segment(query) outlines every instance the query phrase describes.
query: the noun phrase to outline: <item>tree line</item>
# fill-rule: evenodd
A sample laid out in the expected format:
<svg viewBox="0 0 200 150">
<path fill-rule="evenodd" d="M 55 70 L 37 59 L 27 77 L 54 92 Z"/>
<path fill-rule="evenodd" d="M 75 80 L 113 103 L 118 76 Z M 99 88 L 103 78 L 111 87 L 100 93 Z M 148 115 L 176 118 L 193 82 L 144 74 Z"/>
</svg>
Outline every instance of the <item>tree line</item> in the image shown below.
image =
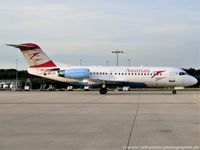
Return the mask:
<svg viewBox="0 0 200 150">
<path fill-rule="evenodd" d="M 16 80 L 16 76 L 17 74 L 17 78 L 20 82 L 23 88 L 26 83 L 27 79 L 31 79 L 30 80 L 32 84 L 32 88 L 35 89 L 39 89 L 41 86 L 42 85 L 46 84 L 46 87 L 50 86 L 48 85 L 52 85 L 56 88 L 65 88 L 69 85 L 67 83 L 59 82 L 57 81 L 44 78 L 43 78 L 29 74 L 27 71 L 28 70 L 21 70 L 16 72 L 16 69 L 0 69 L 0 81 L 7 80 Z"/>
<path fill-rule="evenodd" d="M 54 88 L 66 88 L 69 84 L 61 82 L 60 82 L 53 80 L 43 78 L 35 76 L 32 75 L 27 72 L 27 70 L 23 70 L 19 71 L 16 72 L 16 69 L 0 69 L 0 80 L 16 80 L 16 73 L 18 77 L 18 80 L 20 80 L 22 84 L 22 88 L 25 84 L 27 79 L 29 78 L 32 83 L 32 88 L 36 89 L 39 88 L 40 88 L 41 84 L 52 85 L 56 87 Z M 182 69 L 184 70 L 189 74 L 195 77 L 199 82 L 193 87 L 200 87 L 200 69 L 197 69 L 199 70 L 192 68 L 188 69 Z"/>
</svg>

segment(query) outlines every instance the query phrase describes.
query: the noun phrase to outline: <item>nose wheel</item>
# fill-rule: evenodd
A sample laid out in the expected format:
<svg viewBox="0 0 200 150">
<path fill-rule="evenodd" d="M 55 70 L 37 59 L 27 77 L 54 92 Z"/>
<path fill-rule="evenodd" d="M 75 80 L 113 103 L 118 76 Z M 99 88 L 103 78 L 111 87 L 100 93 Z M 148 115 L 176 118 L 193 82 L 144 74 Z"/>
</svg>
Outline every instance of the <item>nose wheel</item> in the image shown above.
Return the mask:
<svg viewBox="0 0 200 150">
<path fill-rule="evenodd" d="M 176 90 L 172 90 L 172 94 L 176 94 Z"/>
</svg>

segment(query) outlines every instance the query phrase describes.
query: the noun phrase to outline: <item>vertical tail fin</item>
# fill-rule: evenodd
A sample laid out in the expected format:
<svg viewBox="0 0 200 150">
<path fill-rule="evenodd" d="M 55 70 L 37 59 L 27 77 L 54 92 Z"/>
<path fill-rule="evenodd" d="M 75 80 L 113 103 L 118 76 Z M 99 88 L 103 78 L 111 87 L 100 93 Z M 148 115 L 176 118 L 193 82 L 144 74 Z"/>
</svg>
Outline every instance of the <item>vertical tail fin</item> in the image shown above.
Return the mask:
<svg viewBox="0 0 200 150">
<path fill-rule="evenodd" d="M 17 48 L 19 48 L 23 54 L 27 61 L 31 69 L 32 68 L 36 68 L 49 67 L 47 68 L 52 67 L 56 67 L 56 66 L 52 60 L 48 57 L 38 45 L 31 43 L 26 43 L 18 45 L 11 44 L 7 44 L 5 45 L 11 46 Z"/>
</svg>

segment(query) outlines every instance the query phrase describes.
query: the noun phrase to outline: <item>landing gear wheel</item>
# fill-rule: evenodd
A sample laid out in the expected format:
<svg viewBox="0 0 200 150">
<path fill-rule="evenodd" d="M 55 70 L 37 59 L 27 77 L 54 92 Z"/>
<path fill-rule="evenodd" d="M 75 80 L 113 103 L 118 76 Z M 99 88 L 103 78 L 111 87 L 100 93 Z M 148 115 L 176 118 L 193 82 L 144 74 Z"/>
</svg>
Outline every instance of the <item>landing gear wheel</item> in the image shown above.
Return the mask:
<svg viewBox="0 0 200 150">
<path fill-rule="evenodd" d="M 106 94 L 107 92 L 107 88 L 101 88 L 99 92 L 101 93 L 99 94 Z"/>
<path fill-rule="evenodd" d="M 173 89 L 172 94 L 176 94 L 176 90 L 174 90 Z"/>
</svg>

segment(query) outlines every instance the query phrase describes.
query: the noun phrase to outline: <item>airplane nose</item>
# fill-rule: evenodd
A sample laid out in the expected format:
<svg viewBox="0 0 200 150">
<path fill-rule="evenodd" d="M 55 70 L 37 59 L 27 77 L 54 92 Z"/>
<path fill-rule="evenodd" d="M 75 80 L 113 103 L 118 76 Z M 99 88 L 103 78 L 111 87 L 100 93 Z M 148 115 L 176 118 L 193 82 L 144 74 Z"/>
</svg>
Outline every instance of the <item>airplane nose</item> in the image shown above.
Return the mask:
<svg viewBox="0 0 200 150">
<path fill-rule="evenodd" d="M 193 85 L 197 84 L 198 80 L 196 78 L 192 77 L 191 82 L 192 86 Z"/>
<path fill-rule="evenodd" d="M 184 77 L 186 78 L 183 78 L 183 86 L 190 86 L 194 85 L 199 81 L 197 79 L 192 76 L 188 76 L 190 75 Z"/>
</svg>

